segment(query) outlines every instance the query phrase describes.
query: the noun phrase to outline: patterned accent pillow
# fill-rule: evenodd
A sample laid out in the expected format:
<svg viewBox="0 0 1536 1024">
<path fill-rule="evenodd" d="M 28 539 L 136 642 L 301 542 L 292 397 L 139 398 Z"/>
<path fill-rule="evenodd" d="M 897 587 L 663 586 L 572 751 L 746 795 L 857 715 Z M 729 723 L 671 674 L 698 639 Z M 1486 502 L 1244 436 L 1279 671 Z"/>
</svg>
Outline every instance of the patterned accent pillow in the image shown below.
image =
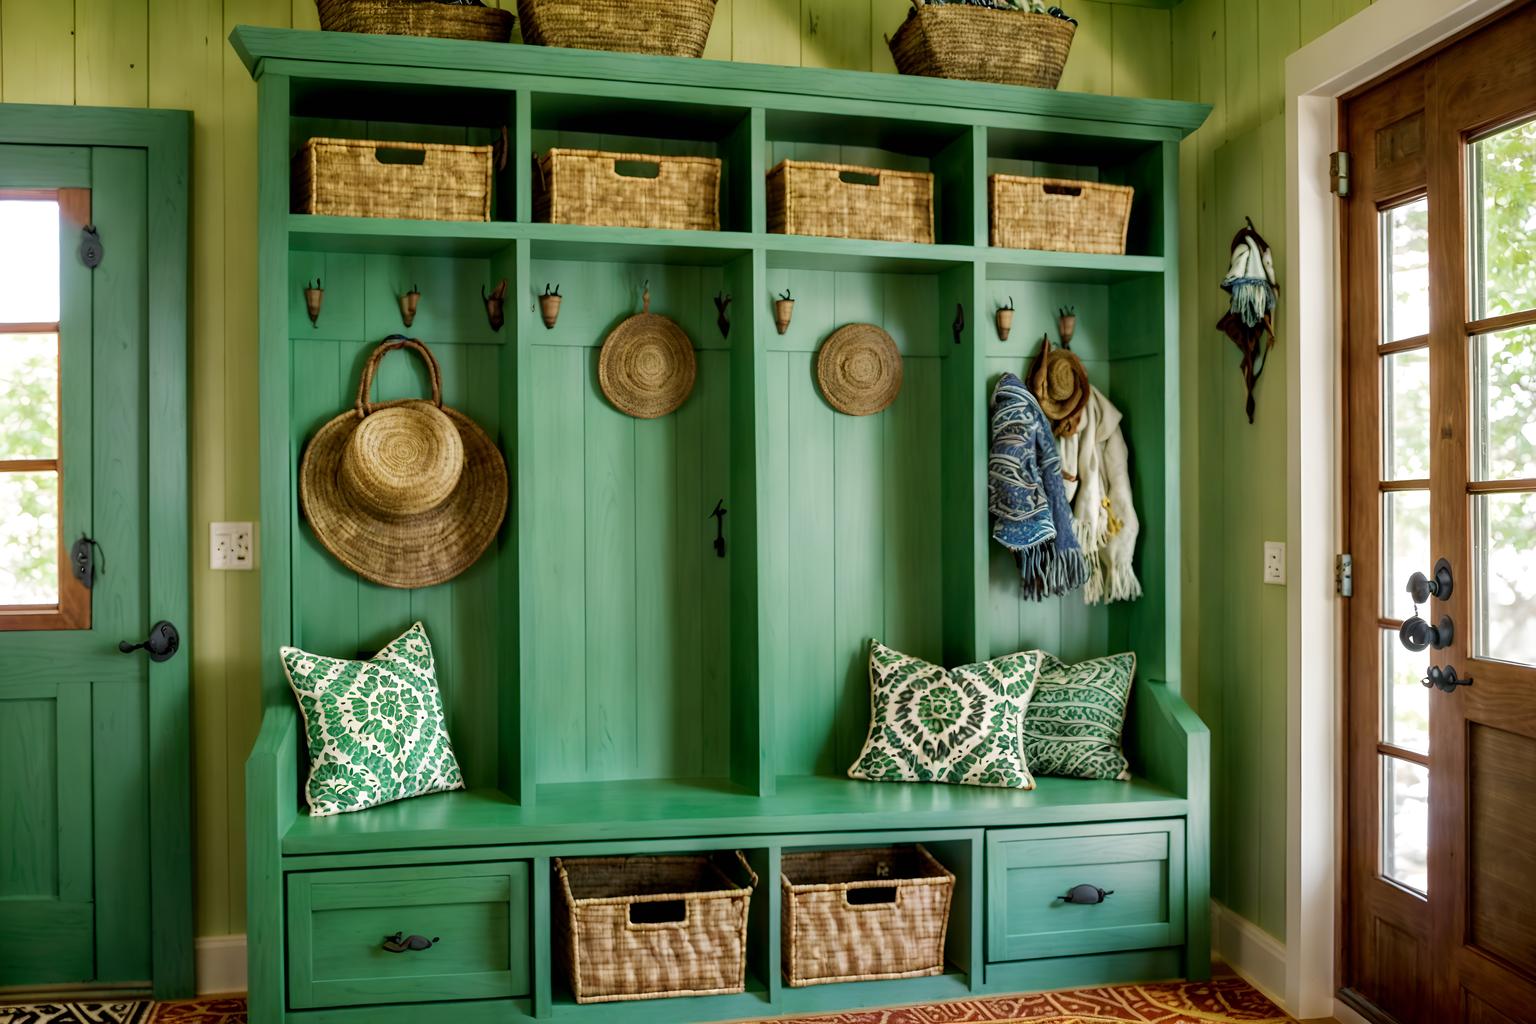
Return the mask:
<svg viewBox="0 0 1536 1024">
<path fill-rule="evenodd" d="M 1128 780 L 1131 776 L 1120 744 L 1135 667 L 1135 654 L 1124 653 L 1068 665 L 1045 653 L 1035 696 L 1028 708 L 1024 724 L 1025 757 L 1036 774 L 1076 778 Z"/>
<path fill-rule="evenodd" d="M 304 717 L 312 766 L 305 790 L 312 816 L 325 816 L 359 810 L 418 795 L 465 788 L 446 728 L 431 645 L 419 621 L 367 662 L 322 657 L 291 647 L 281 648 L 281 660 Z"/>
<path fill-rule="evenodd" d="M 1030 651 L 948 670 L 903 654 L 872 639 L 869 663 L 872 712 L 865 748 L 848 771 L 849 777 L 874 781 L 936 782 L 1030 789 L 1036 784 L 1023 755 L 1022 730 L 1025 710 L 1035 688 L 1042 652 Z"/>
</svg>

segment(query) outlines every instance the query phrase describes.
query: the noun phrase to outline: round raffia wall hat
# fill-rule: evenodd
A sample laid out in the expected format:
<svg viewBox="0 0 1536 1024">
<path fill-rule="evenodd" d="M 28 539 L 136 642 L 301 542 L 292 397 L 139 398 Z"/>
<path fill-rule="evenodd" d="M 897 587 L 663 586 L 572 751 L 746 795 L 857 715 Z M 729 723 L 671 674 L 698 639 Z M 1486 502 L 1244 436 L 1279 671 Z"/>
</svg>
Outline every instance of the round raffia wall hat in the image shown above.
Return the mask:
<svg viewBox="0 0 1536 1024">
<path fill-rule="evenodd" d="M 1053 423 L 1053 433 L 1057 436 L 1067 436 L 1075 433 L 1090 394 L 1090 385 L 1086 369 L 1076 355 L 1067 347 L 1053 348 L 1046 334 L 1028 376 L 1030 389 L 1038 401 L 1042 410 Z"/>
<path fill-rule="evenodd" d="M 344 565 L 366 579 L 389 587 L 418 588 L 445 582 L 469 568 L 491 544 L 505 516 L 509 479 L 502 454 L 484 430 L 467 416 L 442 404 L 440 369 L 428 347 L 417 340 L 392 335 L 371 354 L 361 376 L 354 408 L 329 420 L 310 439 L 301 462 L 299 480 L 300 507 L 322 545 Z M 426 364 L 431 382 L 432 400 L 407 399 L 376 403 L 370 400 L 375 373 L 383 356 L 398 349 L 414 351 Z"/>
<path fill-rule="evenodd" d="M 861 416 L 877 413 L 888 407 L 900 393 L 903 377 L 902 360 L 895 342 L 886 331 L 871 323 L 854 323 L 838 328 L 823 343 L 818 353 L 816 365 L 818 384 L 827 402 L 835 409 L 846 414 Z"/>
<path fill-rule="evenodd" d="M 600 352 L 598 373 L 600 389 L 618 410 L 638 418 L 657 418 L 673 412 L 685 402 L 693 390 L 696 377 L 696 361 L 692 343 L 681 327 L 668 317 L 650 313 L 650 294 L 647 286 L 644 292 L 642 313 L 625 318 L 606 338 Z"/>
</svg>

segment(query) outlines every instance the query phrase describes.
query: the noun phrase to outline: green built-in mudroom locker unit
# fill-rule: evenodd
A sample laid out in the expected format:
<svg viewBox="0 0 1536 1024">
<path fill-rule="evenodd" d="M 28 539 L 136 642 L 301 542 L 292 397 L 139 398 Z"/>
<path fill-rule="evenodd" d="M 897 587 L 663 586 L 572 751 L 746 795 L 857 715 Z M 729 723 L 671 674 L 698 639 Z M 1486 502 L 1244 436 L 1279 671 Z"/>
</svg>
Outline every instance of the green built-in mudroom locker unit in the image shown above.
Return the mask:
<svg viewBox="0 0 1536 1024">
<path fill-rule="evenodd" d="M 1208 732 L 1179 696 L 1180 605 L 1176 228 L 1179 142 L 1206 117 L 1206 106 L 928 79 L 495 44 L 240 28 L 231 41 L 258 84 L 263 724 L 247 769 L 250 1001 L 252 1022 L 713 1021 L 1205 973 L 1208 969 Z M 472 568 L 443 585 L 401 590 L 366 582 L 329 555 L 299 511 L 298 466 L 308 438 L 353 401 L 364 362 L 383 338 L 405 332 L 438 356 L 445 403 L 479 422 L 505 455 L 511 495 L 497 539 Z M 1134 778 L 1121 782 L 1042 777 L 1034 790 L 858 781 L 847 776 L 870 721 L 869 639 L 948 666 L 1038 647 L 1069 661 L 1134 650 L 1138 663 L 1124 739 Z M 1063 306 L 1076 309 L 1074 352 L 1124 417 L 1140 536 L 1134 563 L 1144 591 L 1137 601 L 1089 607 L 1079 595 L 1026 602 L 1012 556 L 988 536 L 988 399 L 1003 372 L 1022 374 Z M 577 1002 L 558 957 L 556 858 L 740 850 L 761 881 L 749 903 L 745 992 L 647 1001 Z M 278 657 L 283 644 L 344 658 L 378 650 L 416 620 L 430 633 L 448 726 L 468 788 L 322 818 L 304 810 L 305 731 Z M 781 861 L 795 851 L 918 842 L 955 876 L 942 975 L 793 988 L 783 980 Z M 449 222 L 292 213 L 292 157 L 313 137 L 500 145 L 489 220 Z M 720 159 L 720 230 L 592 227 L 535 220 L 535 156 L 557 146 Z M 927 244 L 769 233 L 767 172 L 786 157 L 933 173 L 934 241 Z M 1034 174 L 1134 186 L 1126 254 L 1094 255 L 989 246 L 988 174 Z M 645 294 L 692 339 L 698 372 L 691 397 L 671 415 L 636 419 L 615 409 L 598 386 L 599 347 Z M 895 338 L 904 370 L 899 398 L 877 415 L 842 415 L 817 390 L 816 349 L 835 328 L 873 322 Z M 421 364 L 399 354 L 379 365 L 377 398 L 429 395 Z M 392 932 L 429 934 L 432 948 L 394 956 L 377 947 Z M 1115 893 L 1093 906 L 1060 898 L 1081 882 Z M 494 328 L 483 298 L 506 281 L 505 326 Z M 538 296 L 557 284 L 564 303 L 547 328 Z M 774 301 L 787 290 L 796 301 L 789 326 L 777 330 Z M 1000 340 L 995 312 L 1015 308 L 1012 335 Z M 324 302 L 312 322 L 306 289 L 320 283 Z M 403 294 L 416 293 L 413 324 L 402 327 Z"/>
</svg>

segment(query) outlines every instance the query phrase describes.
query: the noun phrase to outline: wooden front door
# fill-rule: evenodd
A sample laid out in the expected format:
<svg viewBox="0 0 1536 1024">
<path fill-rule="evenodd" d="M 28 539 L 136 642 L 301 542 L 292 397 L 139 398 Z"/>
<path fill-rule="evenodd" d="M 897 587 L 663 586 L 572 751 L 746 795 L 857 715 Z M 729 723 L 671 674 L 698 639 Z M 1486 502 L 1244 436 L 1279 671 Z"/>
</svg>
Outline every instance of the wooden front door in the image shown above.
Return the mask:
<svg viewBox="0 0 1536 1024">
<path fill-rule="evenodd" d="M 1536 623 L 1536 6 L 1527 2 L 1344 102 L 1341 143 L 1352 159 L 1351 195 L 1343 202 L 1347 400 L 1347 527 L 1357 583 L 1348 613 L 1346 891 L 1343 984 L 1345 997 L 1370 1016 L 1409 1024 L 1456 1020 L 1483 1024 L 1528 1021 L 1536 1004 Z"/>
<path fill-rule="evenodd" d="M 150 666 L 144 652 L 121 653 L 118 642 L 144 640 L 154 620 L 148 598 L 147 513 L 153 463 L 148 448 L 146 155 L 135 149 L 0 145 L 0 988 L 100 984 L 133 987 L 152 980 L 151 843 L 170 839 L 150 832 Z M 89 224 L 102 241 L 105 256 L 95 270 L 81 254 L 82 234 Z M 76 575 L 77 554 L 89 567 L 90 585 Z"/>
</svg>

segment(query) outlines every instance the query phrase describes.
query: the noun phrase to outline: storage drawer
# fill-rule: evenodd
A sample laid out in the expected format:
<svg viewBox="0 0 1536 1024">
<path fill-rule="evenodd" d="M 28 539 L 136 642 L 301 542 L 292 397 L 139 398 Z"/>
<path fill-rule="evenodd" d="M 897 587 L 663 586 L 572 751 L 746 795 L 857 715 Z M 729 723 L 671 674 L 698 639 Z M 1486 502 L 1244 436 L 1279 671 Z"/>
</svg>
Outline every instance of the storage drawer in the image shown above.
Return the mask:
<svg viewBox="0 0 1536 1024">
<path fill-rule="evenodd" d="M 289 1003 L 295 1009 L 388 1003 L 526 996 L 529 992 L 529 870 L 527 862 L 498 862 L 478 864 L 290 873 L 287 877 Z M 385 942 L 397 933 L 436 941 L 426 948 L 391 953 Z"/>
<path fill-rule="evenodd" d="M 1176 819 L 1074 826 L 989 830 L 987 842 L 988 880 L 987 960 L 994 962 L 1177 945 L 1184 941 L 1185 873 L 1183 820 Z M 1070 903 L 1064 897 L 1075 887 L 1086 884 L 1111 892 L 1100 903 Z"/>
</svg>

